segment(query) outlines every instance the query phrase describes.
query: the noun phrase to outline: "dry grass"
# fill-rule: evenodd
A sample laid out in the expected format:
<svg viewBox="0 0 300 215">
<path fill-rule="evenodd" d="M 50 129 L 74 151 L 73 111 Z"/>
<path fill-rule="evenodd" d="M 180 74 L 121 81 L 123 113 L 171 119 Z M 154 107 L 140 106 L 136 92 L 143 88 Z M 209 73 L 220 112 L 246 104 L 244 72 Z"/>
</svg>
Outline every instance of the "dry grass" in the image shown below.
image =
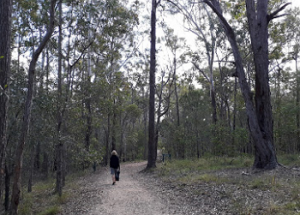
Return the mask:
<svg viewBox="0 0 300 215">
<path fill-rule="evenodd" d="M 279 161 L 289 168 L 279 167 L 275 170 L 263 172 L 254 172 L 251 168 L 252 163 L 251 158 L 247 157 L 229 158 L 220 158 L 208 159 L 171 161 L 160 165 L 157 170 L 157 174 L 165 181 L 172 183 L 174 189 L 183 188 L 182 192 L 191 193 L 190 201 L 192 202 L 198 198 L 199 194 L 203 196 L 208 195 L 209 199 L 205 204 L 213 204 L 220 211 L 228 211 L 229 214 L 286 214 L 291 215 L 296 214 L 300 214 L 300 196 L 299 192 L 300 186 L 300 167 L 300 160 L 298 156 L 292 155 L 279 157 Z M 184 187 L 181 185 L 189 185 Z"/>
</svg>

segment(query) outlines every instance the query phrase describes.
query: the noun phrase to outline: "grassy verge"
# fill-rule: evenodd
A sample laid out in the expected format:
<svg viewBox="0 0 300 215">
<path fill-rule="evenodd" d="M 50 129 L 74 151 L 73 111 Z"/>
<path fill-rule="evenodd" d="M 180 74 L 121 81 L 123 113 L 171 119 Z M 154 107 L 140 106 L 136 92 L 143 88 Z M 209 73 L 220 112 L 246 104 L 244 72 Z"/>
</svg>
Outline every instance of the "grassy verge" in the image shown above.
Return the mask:
<svg viewBox="0 0 300 215">
<path fill-rule="evenodd" d="M 238 168 L 247 168 L 251 167 L 252 162 L 251 158 L 247 157 L 237 157 L 233 158 L 225 157 L 215 157 L 213 158 L 203 158 L 191 160 L 173 160 L 158 164 L 158 171 L 161 176 L 183 175 L 187 174 L 196 173 L 201 173 L 209 171 L 215 171 L 227 169 Z"/>
<path fill-rule="evenodd" d="M 76 189 L 76 179 L 80 177 L 83 173 L 72 175 L 67 176 L 66 181 L 66 185 L 64 188 L 62 197 L 55 193 L 55 179 L 50 179 L 46 181 L 41 181 L 33 185 L 32 192 L 28 193 L 25 187 L 21 196 L 21 200 L 19 206 L 18 214 L 21 215 L 35 214 L 36 215 L 55 215 L 61 213 L 61 205 L 65 204 L 72 196 L 72 192 L 69 191 Z"/>
<path fill-rule="evenodd" d="M 172 184 L 176 187 L 182 187 L 182 185 L 191 185 L 198 188 L 193 191 L 195 194 L 208 192 L 198 190 L 204 188 L 213 190 L 217 188 L 224 188 L 224 195 L 228 200 L 228 204 L 236 214 L 300 214 L 300 196 L 299 192 L 300 188 L 299 172 L 295 172 L 292 168 L 296 168 L 300 167 L 300 159 L 299 155 L 278 155 L 279 162 L 288 168 L 279 167 L 278 169 L 264 172 L 251 172 L 253 161 L 253 157 L 242 156 L 233 158 L 225 157 L 204 158 L 192 160 L 173 160 L 157 164 L 158 168 L 155 170 L 156 174 L 162 178 L 162 180 Z M 241 193 L 239 197 L 236 196 L 236 193 Z M 263 201 L 259 201 L 263 197 Z"/>
</svg>

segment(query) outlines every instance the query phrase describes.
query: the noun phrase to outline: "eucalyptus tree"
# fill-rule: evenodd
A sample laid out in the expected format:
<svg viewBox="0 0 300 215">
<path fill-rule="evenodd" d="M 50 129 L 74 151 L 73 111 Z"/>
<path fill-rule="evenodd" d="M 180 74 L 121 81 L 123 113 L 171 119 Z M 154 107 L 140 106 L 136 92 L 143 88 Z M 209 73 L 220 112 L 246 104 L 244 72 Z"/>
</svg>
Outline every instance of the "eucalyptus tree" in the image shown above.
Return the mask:
<svg viewBox="0 0 300 215">
<path fill-rule="evenodd" d="M 148 121 L 149 93 L 149 87 L 148 83 L 149 75 L 149 63 L 148 61 L 149 57 L 148 50 L 145 50 L 144 53 L 138 52 L 139 61 L 133 64 L 133 70 L 139 72 L 136 72 L 132 73 L 132 80 L 133 84 L 132 85 L 132 89 L 134 94 L 132 97 L 132 103 L 136 103 L 137 104 L 139 108 L 143 110 L 142 119 L 143 129 L 143 133 L 144 139 L 147 139 L 147 134 L 148 134 L 147 130 L 148 126 L 147 127 Z M 146 161 L 147 159 L 148 147 L 148 142 L 144 140 L 144 150 L 143 157 Z"/>
<path fill-rule="evenodd" d="M 130 159 L 130 155 L 133 160 L 139 156 L 140 158 L 140 148 L 137 144 L 139 139 L 138 136 L 140 131 L 144 128 L 140 126 L 141 124 L 139 120 L 142 113 L 142 110 L 135 104 L 128 104 L 124 103 L 120 109 L 120 122 L 120 151 L 119 155 L 121 159 L 126 161 Z"/>
<path fill-rule="evenodd" d="M 157 105 L 156 116 L 156 127 L 155 142 L 157 147 L 161 126 L 161 122 L 162 118 L 169 117 L 169 113 L 171 109 L 175 108 L 175 127 L 180 131 L 181 120 L 180 115 L 181 115 L 179 103 L 180 85 L 180 80 L 179 78 L 183 72 L 183 68 L 186 69 L 187 61 L 186 56 L 190 50 L 186 46 L 186 42 L 184 38 L 180 38 L 175 34 L 173 29 L 168 28 L 166 23 L 162 22 L 161 26 L 164 33 L 162 40 L 166 48 L 165 52 L 163 53 L 164 65 L 161 66 L 161 72 L 159 78 L 161 82 L 156 84 Z M 184 150 L 181 150 L 182 152 L 180 157 L 183 158 L 184 156 Z"/>
<path fill-rule="evenodd" d="M 299 16 L 300 8 L 294 8 L 296 9 L 289 10 L 287 15 L 284 21 L 285 27 L 285 38 L 288 44 L 288 51 L 289 51 L 288 55 L 284 60 L 288 61 L 289 60 L 295 61 L 294 62 L 295 74 L 296 90 L 295 88 L 296 94 L 296 105 L 297 109 L 296 116 L 296 121 L 297 139 L 296 150 L 300 152 L 300 73 L 299 66 L 300 44 L 300 20 Z"/>
<path fill-rule="evenodd" d="M 200 74 L 204 76 L 210 85 L 210 89 L 212 112 L 212 121 L 215 125 L 217 122 L 217 111 L 216 96 L 214 79 L 213 66 L 215 60 L 217 39 L 220 33 L 218 28 L 218 24 L 215 19 L 215 17 L 210 14 L 207 7 L 202 7 L 197 2 L 193 3 L 186 1 L 176 1 L 168 0 L 171 5 L 176 7 L 183 16 L 185 21 L 187 25 L 187 30 L 196 35 L 197 40 L 201 46 L 193 55 L 192 62 L 194 66 L 199 72 Z M 204 67 L 208 68 L 208 72 L 201 68 Z M 207 58 L 203 59 L 202 55 L 205 55 Z M 204 50 L 202 51 L 203 46 Z M 207 19 L 204 18 L 207 17 Z"/>
<path fill-rule="evenodd" d="M 63 143 L 77 141 L 81 143 L 84 156 L 78 156 L 75 162 L 76 164 L 79 159 L 84 163 L 89 163 L 88 161 L 90 145 L 91 125 L 90 123 L 85 123 L 85 118 L 90 122 L 91 116 L 86 117 L 86 113 L 85 109 L 90 107 L 88 101 L 90 97 L 87 93 L 86 86 L 91 86 L 89 82 L 91 75 L 88 69 L 92 66 L 87 66 L 85 57 L 88 53 L 95 40 L 95 34 L 89 34 L 89 32 L 96 32 L 96 26 L 91 23 L 91 17 L 101 19 L 101 15 L 103 10 L 101 1 L 96 4 L 85 4 L 85 2 L 76 3 L 72 2 L 61 2 L 60 5 L 64 4 L 64 10 L 60 10 L 59 28 L 59 32 L 57 40 L 58 52 L 58 57 L 57 104 L 57 111 L 56 158 L 55 163 L 57 171 L 57 191 L 61 194 L 61 188 L 64 183 L 64 172 L 66 167 L 66 154 L 71 154 L 70 151 L 71 145 Z M 72 126 L 68 126 L 70 120 L 66 120 L 68 115 L 70 117 L 71 107 L 76 107 L 78 103 L 84 104 L 82 107 L 82 118 L 84 124 L 87 124 L 87 128 L 83 128 L 82 132 L 74 138 L 73 132 L 71 128 Z M 73 89 L 78 87 L 82 88 L 80 92 L 77 92 Z M 74 96 L 75 92 L 83 96 L 80 98 Z M 100 6 L 99 13 L 95 12 Z M 76 74 L 77 72 L 82 74 Z M 81 99 L 83 101 L 77 101 Z"/>
<path fill-rule="evenodd" d="M 169 72 L 165 81 L 166 72 L 162 70 L 160 80 L 161 78 L 160 84 L 156 84 L 156 94 L 158 99 L 157 104 L 156 118 L 155 131 L 155 148 L 157 149 L 158 145 L 159 135 L 160 126 L 162 117 L 168 113 L 170 106 L 171 97 L 174 91 L 172 86 L 174 83 L 174 73 Z M 155 155 L 155 160 L 157 157 L 157 150 L 156 150 Z"/>
<path fill-rule="evenodd" d="M 24 146 L 28 135 L 29 126 L 31 113 L 31 109 L 33 94 L 34 79 L 36 63 L 37 63 L 39 56 L 44 48 L 51 37 L 54 30 L 55 18 L 55 10 L 56 0 L 52 0 L 49 4 L 49 23 L 47 26 L 47 31 L 43 38 L 43 39 L 33 54 L 32 59 L 29 66 L 28 75 L 28 88 L 26 101 L 25 105 L 23 118 L 22 129 L 19 139 L 19 142 L 17 147 L 14 168 L 14 174 L 13 187 L 11 199 L 11 209 L 10 214 L 14 215 L 18 213 L 18 208 L 20 196 L 21 189 L 20 176 L 21 176 L 22 164 Z"/>
<path fill-rule="evenodd" d="M 115 149 L 117 145 L 117 141 L 118 115 L 118 93 L 120 93 L 119 82 L 120 72 L 124 73 L 124 66 L 132 56 L 135 48 L 134 33 L 133 28 L 138 24 L 138 18 L 136 12 L 138 3 L 136 2 L 129 6 L 124 2 L 115 0 L 113 1 L 104 1 L 97 6 L 101 12 L 96 16 L 92 17 L 90 25 L 93 29 L 91 33 L 93 38 L 93 43 L 89 50 L 88 58 L 91 63 L 91 76 L 87 75 L 84 78 L 85 82 L 80 84 L 86 95 L 90 94 L 90 99 L 88 96 L 84 96 L 83 101 L 85 107 L 91 106 L 83 112 L 85 117 L 99 115 L 94 113 L 97 106 L 102 112 L 101 119 L 92 119 L 97 120 L 97 124 L 100 120 L 105 131 L 105 156 L 104 160 L 106 164 L 108 158 L 110 149 Z M 121 79 L 125 79 L 124 75 Z"/>
<path fill-rule="evenodd" d="M 178 77 L 180 77 L 180 73 L 182 69 L 183 65 L 187 65 L 187 56 L 190 52 L 189 48 L 186 48 L 186 41 L 184 38 L 180 38 L 176 35 L 175 34 L 173 29 L 168 28 L 164 26 L 162 26 L 164 30 L 165 36 L 165 41 L 167 49 L 171 52 L 171 56 L 169 56 L 169 63 L 167 64 L 167 68 L 172 75 L 172 80 L 173 78 L 172 84 L 174 81 L 174 91 L 175 101 L 177 120 L 177 125 L 180 126 L 180 119 L 179 100 L 179 87 L 180 80 L 179 82 Z"/>
<path fill-rule="evenodd" d="M 149 97 L 149 112 L 148 143 L 148 157 L 147 168 L 152 168 L 156 167 L 156 153 L 157 149 L 155 143 L 155 83 L 156 61 L 156 12 L 157 8 L 160 3 L 160 0 L 159 1 L 155 0 L 152 0 L 151 15 L 151 33 L 150 57 L 149 88 L 150 92 Z"/>
<path fill-rule="evenodd" d="M 5 165 L 5 198 L 4 200 L 5 210 L 8 211 L 10 202 L 11 182 L 11 178 L 13 174 L 14 157 L 16 146 L 14 143 L 18 142 L 18 137 L 20 133 L 21 127 L 22 115 L 22 111 L 24 108 L 24 100 L 25 100 L 24 96 L 25 94 L 24 89 L 26 89 L 27 85 L 26 81 L 27 77 L 25 73 L 23 68 L 16 63 L 18 61 L 12 60 L 11 68 L 9 90 L 10 88 L 9 103 L 9 109 L 7 119 L 7 133 L 6 138 Z"/>
<path fill-rule="evenodd" d="M 115 88 L 114 79 L 116 78 L 115 73 L 119 72 L 122 60 L 122 55 L 121 51 L 125 49 L 126 42 L 128 46 L 132 46 L 133 42 L 133 36 L 131 30 L 135 24 L 135 20 L 134 15 L 131 11 L 127 11 L 121 3 L 117 1 L 111 1 L 108 6 L 106 22 L 107 24 L 104 28 L 104 32 L 108 33 L 106 35 L 108 42 L 107 57 L 109 68 L 108 79 L 112 88 L 112 93 L 111 98 L 113 101 L 112 119 L 112 123 L 111 144 L 112 150 L 116 148 L 116 125 L 117 115 L 116 111 L 117 105 L 116 103 L 117 101 L 114 95 L 118 89 Z"/>
<path fill-rule="evenodd" d="M 56 192 L 58 192 L 60 197 L 62 194 L 63 181 L 65 176 L 64 165 L 64 145 L 61 140 L 61 128 L 63 119 L 62 96 L 62 36 L 63 38 L 62 31 L 63 26 L 62 15 L 63 17 L 62 6 L 63 2 L 60 0 L 59 3 L 59 17 L 58 26 L 59 30 L 58 41 L 58 78 L 57 83 L 58 81 L 57 93 L 58 97 L 57 98 L 57 125 L 56 144 L 55 149 L 56 153 L 55 158 L 56 156 L 55 162 L 56 160 Z"/>
<path fill-rule="evenodd" d="M 178 141 L 177 145 L 179 150 L 178 154 L 185 153 L 187 157 L 196 157 L 198 158 L 206 153 L 213 153 L 213 146 L 210 140 L 210 125 L 211 123 L 208 117 L 210 113 L 209 92 L 211 88 L 196 89 L 190 88 L 189 90 L 183 93 L 180 98 L 180 104 L 182 111 L 182 119 L 183 127 L 181 136 L 177 137 L 178 140 L 180 140 L 184 139 L 184 145 Z M 184 152 L 180 151 L 184 148 Z M 223 146 L 223 149 L 228 148 Z"/>
<path fill-rule="evenodd" d="M 11 28 L 12 0 L 5 0 L 0 2 L 0 62 L 0 120 L 0 179 L 0 199 L 2 196 L 2 190 L 4 171 L 4 165 L 7 137 L 7 128 L 8 102 L 9 94 L 8 96 L 9 85 L 9 81 L 11 57 Z"/>
<path fill-rule="evenodd" d="M 270 21 L 278 17 L 278 13 L 288 5 L 286 4 L 271 13 L 268 13 L 269 0 L 254 1 L 252 0 L 246 0 L 246 10 L 251 41 L 251 45 L 253 53 L 255 66 L 255 107 L 252 100 L 250 88 L 246 81 L 243 63 L 236 39 L 236 35 L 232 28 L 223 15 L 220 3 L 215 0 L 204 0 L 204 3 L 208 5 L 218 17 L 223 26 L 225 32 L 227 36 L 233 52 L 238 77 L 242 93 L 245 101 L 247 113 L 249 121 L 250 132 L 254 142 L 255 155 L 254 168 L 265 169 L 273 169 L 277 167 L 278 163 L 274 146 L 273 137 L 273 123 L 270 91 L 268 71 L 269 71 L 268 30 L 268 25 Z"/>
<path fill-rule="evenodd" d="M 188 157 L 193 158 L 198 157 L 198 158 L 206 153 L 212 153 L 212 146 L 210 143 L 210 127 L 211 123 L 208 116 L 210 115 L 210 101 L 209 93 L 210 89 L 209 87 L 200 89 L 196 89 L 195 86 L 181 79 L 179 88 L 180 92 L 179 97 L 180 121 L 180 126 L 177 125 L 176 105 L 171 105 L 168 114 L 163 118 L 160 126 L 161 146 L 164 151 L 172 154 L 176 158 L 183 158 Z"/>
<path fill-rule="evenodd" d="M 226 39 L 226 35 L 222 31 L 223 38 L 219 40 L 218 44 L 219 50 L 217 55 L 219 67 L 222 67 L 221 74 L 225 72 L 230 72 L 227 75 L 227 80 L 230 75 L 234 78 L 234 83 L 230 83 L 230 80 L 227 81 L 228 85 L 233 84 L 225 89 L 222 87 L 223 83 L 219 84 L 223 89 L 217 91 L 224 96 L 228 96 L 230 94 L 233 101 L 233 109 L 231 114 L 230 109 L 227 104 L 228 112 L 228 119 L 231 115 L 232 119 L 232 122 L 229 122 L 230 124 L 232 135 L 232 142 L 233 146 L 240 150 L 250 154 L 253 152 L 252 148 L 252 139 L 250 138 L 245 141 L 239 141 L 244 132 L 249 130 L 248 122 L 246 114 L 244 110 L 244 104 L 240 101 L 242 101 L 240 90 L 238 88 L 238 79 L 236 70 L 235 66 L 235 62 L 232 56 L 232 51 L 230 45 Z M 253 80 L 254 72 L 253 55 L 251 51 L 251 45 L 250 36 L 248 32 L 248 25 L 247 18 L 245 12 L 245 1 L 236 0 L 238 1 L 227 2 L 225 9 L 230 15 L 230 20 L 231 26 L 236 33 L 236 41 L 238 44 L 241 56 L 242 56 L 246 79 L 251 89 L 255 88 L 254 87 Z M 224 95 L 223 90 L 228 94 Z M 248 137 L 248 134 L 243 136 Z"/>
<path fill-rule="evenodd" d="M 277 22 L 270 22 L 269 27 L 269 61 L 270 86 L 272 93 L 272 101 L 274 121 L 274 144 L 282 149 L 281 144 L 282 136 L 281 127 L 283 118 L 282 117 L 282 109 L 284 105 L 282 103 L 282 96 L 285 92 L 283 87 L 285 84 L 284 78 L 286 71 L 284 71 L 286 64 L 288 61 L 288 55 L 285 50 L 288 50 L 288 45 L 287 47 L 288 40 L 286 36 L 286 24 L 284 20 L 281 20 Z M 291 145 L 295 145 L 291 138 Z M 272 3 L 275 1 L 271 1 L 271 5 Z"/>
</svg>

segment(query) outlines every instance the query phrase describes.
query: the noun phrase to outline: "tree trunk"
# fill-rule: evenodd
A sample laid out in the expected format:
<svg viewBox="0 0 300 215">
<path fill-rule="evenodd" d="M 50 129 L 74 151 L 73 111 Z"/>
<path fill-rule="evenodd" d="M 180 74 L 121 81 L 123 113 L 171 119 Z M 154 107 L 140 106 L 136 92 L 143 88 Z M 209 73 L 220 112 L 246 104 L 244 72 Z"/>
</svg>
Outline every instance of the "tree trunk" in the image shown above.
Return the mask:
<svg viewBox="0 0 300 215">
<path fill-rule="evenodd" d="M 89 46 L 88 53 L 88 73 L 87 80 L 88 82 L 86 86 L 87 86 L 87 95 L 86 102 L 87 114 L 86 121 L 87 125 L 85 138 L 86 150 L 89 151 L 90 149 L 90 140 L 92 133 L 92 119 L 91 100 L 91 78 L 92 74 L 91 59 L 91 49 Z M 90 42 L 91 40 L 91 30 L 89 30 L 89 36 L 88 34 L 89 40 Z M 88 17 L 90 24 L 91 22 L 91 13 L 89 13 Z M 93 1 L 89 1 L 90 6 L 92 2 Z"/>
<path fill-rule="evenodd" d="M 151 38 L 150 59 L 150 78 L 149 83 L 150 87 L 149 106 L 149 131 L 148 138 L 149 136 L 148 143 L 148 159 L 147 168 L 152 168 L 156 167 L 155 152 L 156 148 L 155 147 L 155 82 L 156 60 L 156 10 L 157 4 L 156 0 L 152 0 L 151 21 Z"/>
<path fill-rule="evenodd" d="M 177 125 L 179 128 L 180 124 L 180 118 L 179 103 L 179 99 L 177 87 L 177 78 L 176 74 L 177 70 L 177 62 L 176 57 L 175 55 L 173 61 L 174 71 L 173 75 L 174 87 L 175 96 L 176 106 L 176 111 Z"/>
<path fill-rule="evenodd" d="M 125 120 L 122 121 L 122 114 L 120 114 L 120 126 L 121 124 L 120 133 L 121 133 L 120 136 L 120 141 L 119 156 L 120 160 L 122 160 L 127 161 L 125 160 L 124 147 L 124 139 L 125 133 L 124 135 L 125 131 Z"/>
<path fill-rule="evenodd" d="M 216 94 L 214 81 L 213 68 L 214 59 L 215 41 L 214 43 L 215 39 L 211 34 L 212 43 L 211 46 L 213 47 L 209 48 L 209 45 L 207 41 L 206 43 L 206 47 L 208 58 L 209 67 L 210 71 L 210 78 L 209 76 L 210 82 L 210 92 L 212 111 L 213 111 L 212 116 L 213 123 L 216 125 L 217 123 L 217 111 L 216 98 Z M 211 48 L 211 55 L 209 55 L 209 51 Z"/>
<path fill-rule="evenodd" d="M 0 199 L 2 199 L 2 188 L 4 180 L 5 169 L 4 166 L 6 146 L 7 121 L 8 97 L 8 93 L 9 85 L 8 81 L 10 73 L 11 53 L 11 24 L 12 4 L 12 0 L 1 0 L 0 3 L 0 63 Z"/>
<path fill-rule="evenodd" d="M 12 173 L 13 172 L 9 171 L 7 164 L 5 164 L 5 199 L 4 203 L 5 207 L 5 211 L 8 211 L 9 209 L 9 201 L 10 191 L 11 177 Z"/>
<path fill-rule="evenodd" d="M 157 150 L 159 135 L 159 130 L 161 119 L 162 114 L 161 113 L 162 97 L 162 91 L 161 94 L 159 96 L 159 101 L 157 113 L 157 119 L 155 129 L 155 136 L 154 141 L 155 139 L 155 145 L 156 151 L 154 152 L 155 160 L 157 160 Z"/>
<path fill-rule="evenodd" d="M 256 106 L 254 106 L 252 99 L 250 88 L 246 80 L 245 73 L 243 66 L 242 59 L 237 44 L 234 31 L 223 16 L 220 6 L 218 1 L 214 0 L 208 1 L 209 0 L 204 0 L 205 3 L 211 7 L 213 11 L 217 14 L 224 28 L 226 34 L 231 45 L 235 61 L 237 73 L 242 93 L 245 101 L 247 114 L 249 121 L 250 132 L 254 142 L 255 156 L 255 160 L 253 166 L 254 168 L 265 169 L 272 169 L 276 168 L 278 164 L 273 143 L 273 133 L 272 112 L 270 98 L 270 92 L 268 78 L 268 17 L 267 10 L 268 0 L 260 0 L 257 4 L 257 11 L 255 11 L 254 1 L 250 0 L 246 0 L 248 20 L 252 46 L 254 56 L 256 76 L 256 96 L 255 98 Z"/>
<path fill-rule="evenodd" d="M 60 0 L 59 3 L 59 26 L 58 47 L 58 85 L 57 112 L 57 128 L 56 151 L 56 174 L 56 192 L 60 195 L 58 196 L 62 196 L 63 179 L 64 175 L 63 168 L 63 143 L 61 140 L 61 130 L 63 118 L 63 109 L 62 105 L 63 101 L 62 96 L 62 0 Z"/>
<path fill-rule="evenodd" d="M 116 109 L 117 107 L 115 99 L 114 98 L 113 111 L 112 127 L 111 142 L 111 151 L 114 150 L 116 150 L 116 137 L 117 121 L 117 116 Z"/>
<path fill-rule="evenodd" d="M 61 143 L 56 145 L 56 164 L 57 169 L 56 176 L 56 192 L 60 195 L 58 196 L 62 196 L 63 182 L 63 176 L 64 172 L 63 171 L 63 144 Z"/>
<path fill-rule="evenodd" d="M 262 134 L 261 144 L 256 144 L 254 167 L 257 168 L 267 168 L 274 169 L 277 165 L 277 160 L 273 140 L 273 122 L 271 100 L 271 96 L 269 84 L 268 67 L 269 67 L 268 34 L 268 12 L 267 14 L 268 6 L 268 0 L 257 1 L 256 9 L 253 1 L 247 0 L 246 2 L 248 23 L 250 32 L 252 49 L 254 57 L 255 69 L 255 108 L 259 128 Z"/>
<path fill-rule="evenodd" d="M 47 152 L 44 152 L 43 156 L 42 171 L 43 174 L 45 179 L 48 178 L 49 166 L 49 160 Z"/>
<path fill-rule="evenodd" d="M 148 109 L 146 105 L 145 106 L 143 110 L 143 118 L 144 132 L 144 136 L 146 139 L 147 135 L 147 115 Z M 147 157 L 148 149 L 147 141 L 145 141 L 144 150 L 144 158 L 146 161 Z M 145 92 L 144 87 L 142 88 L 143 92 L 143 98 L 147 98 L 148 96 L 147 92 L 145 96 Z"/>
<path fill-rule="evenodd" d="M 107 124 L 106 139 L 106 146 L 105 144 L 106 148 L 105 146 L 106 153 L 105 151 L 105 157 L 104 159 L 105 163 L 103 164 L 107 165 L 109 160 L 110 155 L 109 151 L 110 139 L 111 134 L 110 136 L 111 131 L 110 133 L 111 125 L 111 121 L 110 117 L 111 119 L 110 113 L 108 113 L 107 120 Z"/>
<path fill-rule="evenodd" d="M 92 117 L 91 100 L 90 86 L 91 84 L 91 78 L 90 74 L 88 74 L 88 78 L 86 98 L 85 97 L 86 109 L 87 112 L 86 117 L 86 126 L 85 143 L 85 147 L 88 152 L 90 149 L 90 141 L 92 133 Z"/>
<path fill-rule="evenodd" d="M 298 69 L 298 58 L 296 53 L 294 58 L 295 62 L 296 74 L 296 100 L 297 112 L 296 117 L 297 135 L 297 144 L 296 149 L 298 153 L 300 150 L 300 73 Z"/>
<path fill-rule="evenodd" d="M 27 190 L 29 193 L 32 192 L 32 182 L 33 178 L 34 166 L 34 162 L 35 160 L 34 151 L 35 153 L 34 146 L 31 152 L 30 160 L 29 173 L 28 183 Z"/>
<path fill-rule="evenodd" d="M 35 170 L 39 170 L 41 165 L 40 164 L 41 147 L 41 144 L 42 143 L 38 142 L 36 148 L 34 159 L 34 168 Z"/>
<path fill-rule="evenodd" d="M 47 97 L 49 94 L 49 78 L 50 68 L 49 70 L 50 64 L 50 59 L 49 48 L 49 44 L 46 49 L 46 87 Z"/>
<path fill-rule="evenodd" d="M 34 81 L 35 69 L 36 64 L 39 56 L 42 51 L 51 37 L 54 29 L 54 11 L 56 0 L 52 0 L 50 10 L 50 20 L 48 28 L 45 36 L 37 49 L 33 54 L 33 56 L 29 66 L 28 77 L 28 88 L 23 119 L 22 128 L 17 149 L 16 150 L 14 173 L 15 174 L 13 182 L 13 187 L 11 201 L 11 208 L 10 215 L 16 215 L 19 203 L 20 195 L 21 189 L 20 191 L 21 181 L 20 183 L 21 178 L 21 174 L 23 155 L 23 151 L 28 133 L 31 114 L 31 106 L 32 102 Z"/>
</svg>

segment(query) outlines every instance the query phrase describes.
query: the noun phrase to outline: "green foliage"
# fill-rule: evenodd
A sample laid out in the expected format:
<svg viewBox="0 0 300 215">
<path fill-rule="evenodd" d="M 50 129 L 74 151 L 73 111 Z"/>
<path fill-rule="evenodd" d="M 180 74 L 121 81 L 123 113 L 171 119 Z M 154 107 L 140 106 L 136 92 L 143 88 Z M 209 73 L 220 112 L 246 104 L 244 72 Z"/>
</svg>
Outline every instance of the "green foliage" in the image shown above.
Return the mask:
<svg viewBox="0 0 300 215">
<path fill-rule="evenodd" d="M 243 18 L 245 18 L 246 14 L 246 5 L 245 1 L 235 0 L 237 1 L 232 0 L 232 1 L 226 3 L 226 6 L 231 9 L 231 13 L 234 18 L 239 21 Z"/>
<path fill-rule="evenodd" d="M 49 179 L 45 181 L 41 181 L 35 184 L 34 185 L 34 190 L 38 195 L 42 195 L 44 192 L 48 192 L 50 193 L 55 187 L 54 181 L 53 179 Z"/>
<path fill-rule="evenodd" d="M 57 197 L 56 203 L 57 202 L 58 205 L 64 204 L 68 201 L 69 195 L 68 193 L 63 193 L 62 196 L 58 196 L 57 194 L 56 198 Z"/>
<path fill-rule="evenodd" d="M 46 209 L 42 212 L 38 213 L 38 215 L 55 215 L 60 213 L 60 208 L 57 206 L 53 206 L 51 207 Z"/>
<path fill-rule="evenodd" d="M 70 174 L 66 179 L 66 184 L 65 191 L 61 197 L 56 193 L 52 192 L 55 190 L 55 183 L 54 179 L 52 180 L 47 180 L 41 181 L 33 185 L 32 193 L 22 192 L 22 198 L 20 202 L 19 210 L 19 214 L 24 215 L 32 214 L 43 215 L 53 215 L 61 213 L 61 205 L 65 204 L 75 195 L 70 191 L 78 189 L 78 184 L 75 182 L 83 175 L 75 174 Z"/>
<path fill-rule="evenodd" d="M 53 195 L 53 191 L 55 187 L 54 181 L 53 180 L 49 180 L 47 181 L 43 181 L 38 183 L 33 186 L 33 189 L 31 193 L 24 192 L 22 196 L 22 199 L 20 203 L 19 210 L 19 214 L 23 215 L 28 214 L 36 214 L 45 215 L 58 214 L 60 211 L 60 205 L 65 203 L 67 198 L 68 194 L 64 194 L 61 198 L 57 195 Z"/>
<path fill-rule="evenodd" d="M 25 198 L 22 200 L 18 210 L 18 213 L 21 215 L 26 215 L 31 213 L 33 206 L 34 199 L 33 198 L 32 194 L 27 194 L 23 197 Z"/>
<path fill-rule="evenodd" d="M 78 168 L 79 169 L 85 169 L 92 166 L 94 163 L 99 164 L 102 162 L 103 158 L 103 151 L 97 150 L 93 148 L 91 148 L 88 150 L 85 148 L 80 144 L 73 144 L 73 146 L 69 151 L 70 156 L 72 156 L 70 160 L 72 161 L 73 166 Z M 95 138 L 94 141 L 96 141 Z"/>
<path fill-rule="evenodd" d="M 140 117 L 142 113 L 142 110 L 135 104 L 131 104 L 125 107 L 125 109 L 126 117 L 127 115 L 128 119 L 134 121 Z"/>
<path fill-rule="evenodd" d="M 231 155 L 234 153 L 234 149 L 233 147 L 231 133 L 229 128 L 228 127 L 221 124 L 216 124 L 218 125 L 212 125 L 211 128 L 212 132 L 211 130 L 212 135 L 213 133 L 216 135 L 212 136 L 213 150 L 213 152 L 212 153 L 217 156 L 230 155 Z"/>
</svg>

